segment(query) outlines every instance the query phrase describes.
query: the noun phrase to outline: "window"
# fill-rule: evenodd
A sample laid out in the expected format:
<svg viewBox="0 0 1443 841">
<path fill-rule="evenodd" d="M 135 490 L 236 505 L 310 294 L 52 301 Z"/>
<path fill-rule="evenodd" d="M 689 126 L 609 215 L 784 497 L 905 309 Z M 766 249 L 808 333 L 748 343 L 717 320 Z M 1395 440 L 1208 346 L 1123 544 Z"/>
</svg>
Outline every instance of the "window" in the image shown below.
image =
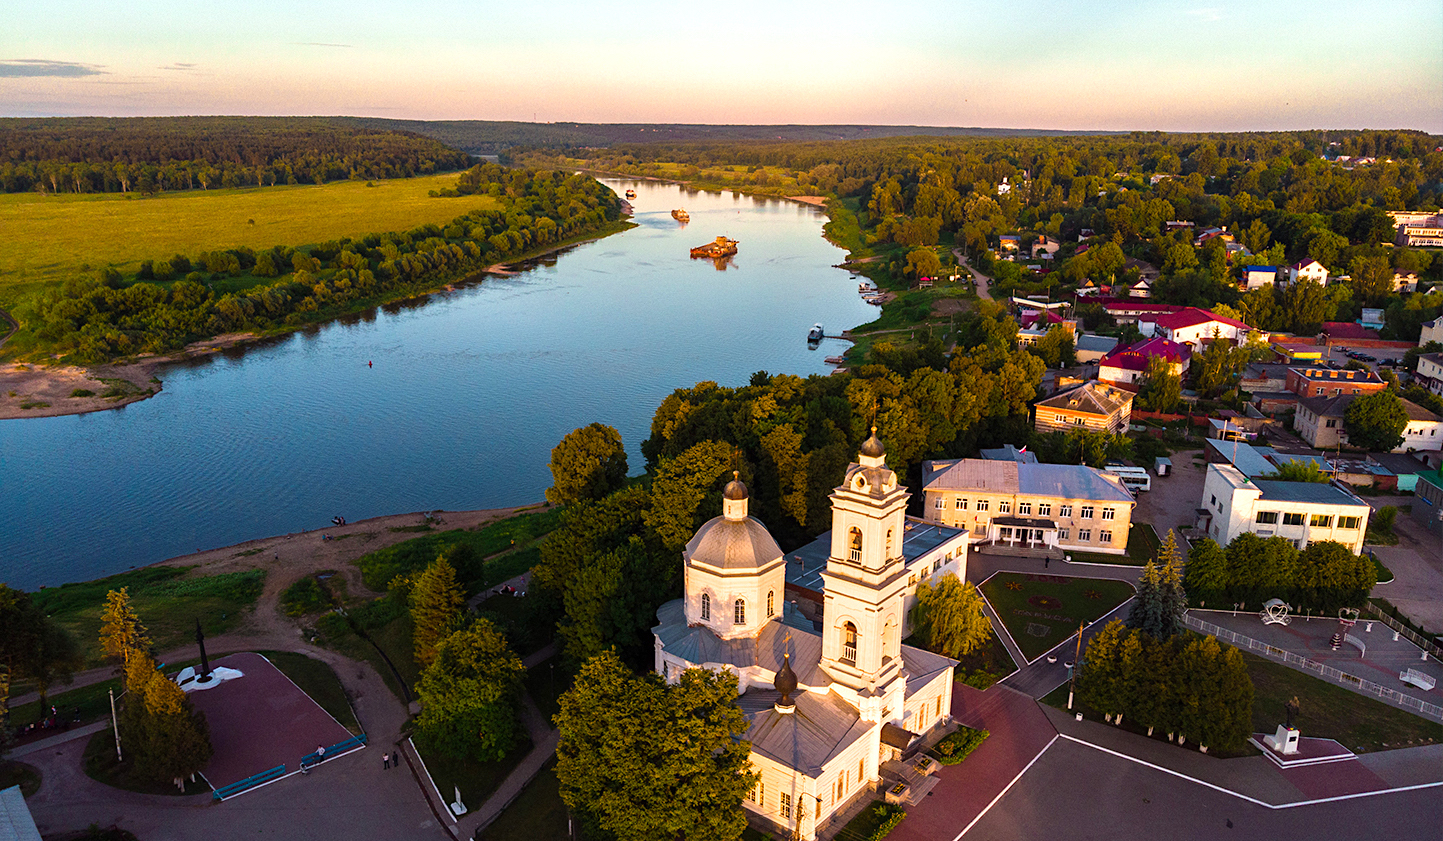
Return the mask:
<svg viewBox="0 0 1443 841">
<path fill-rule="evenodd" d="M 983 512 L 989 510 L 989 501 L 984 499 L 979 499 L 976 504 L 976 511 Z"/>
<path fill-rule="evenodd" d="M 999 531 L 999 538 L 1005 540 L 1010 540 L 1012 537 L 1013 531 L 1011 527 L 1001 527 Z"/>
<path fill-rule="evenodd" d="M 784 818 L 792 818 L 792 797 L 790 793 L 784 792 L 779 795 L 779 813 Z"/>
<path fill-rule="evenodd" d="M 1113 536 L 1113 532 L 1109 530 L 1101 530 L 1099 533 L 1099 542 L 1109 544 L 1112 542 Z"/>
<path fill-rule="evenodd" d="M 1054 423 L 1064 423 L 1064 416 L 1056 413 L 1053 417 Z"/>
<path fill-rule="evenodd" d="M 1038 515 L 1045 517 L 1051 515 L 1051 503 L 1038 503 Z"/>
<path fill-rule="evenodd" d="M 1085 424 L 1085 418 L 1074 418 L 1073 421 L 1074 425 L 1081 426 Z"/>
<path fill-rule="evenodd" d="M 844 797 L 846 786 L 846 772 L 842 771 L 839 775 L 834 785 L 833 794 L 833 800 L 834 804 L 840 803 Z"/>
<path fill-rule="evenodd" d="M 955 504 L 956 510 L 962 510 L 964 511 L 968 509 L 968 500 L 964 498 L 957 498 Z"/>
<path fill-rule="evenodd" d="M 1294 513 L 1284 512 L 1283 517 L 1283 525 L 1300 526 L 1304 524 L 1304 514 L 1300 513 Z"/>
<path fill-rule="evenodd" d="M 1310 520 L 1310 526 L 1314 528 L 1330 528 L 1332 524 L 1332 515 L 1312 514 Z"/>
<path fill-rule="evenodd" d="M 1315 396 L 1320 396 L 1324 394 L 1325 390 L 1323 387 L 1317 387 L 1315 390 Z"/>
<path fill-rule="evenodd" d="M 939 696 L 936 700 L 936 716 L 940 717 L 942 713 L 942 698 Z"/>
<path fill-rule="evenodd" d="M 1214 494 L 1212 497 L 1211 495 L 1211 504 L 1215 506 L 1219 503 L 1218 502 L 1217 498 Z"/>
<path fill-rule="evenodd" d="M 862 533 L 858 528 L 852 527 L 849 532 L 850 556 L 851 561 L 856 562 L 861 562 L 862 546 Z"/>
<path fill-rule="evenodd" d="M 765 803 L 765 786 L 764 782 L 759 781 L 748 794 L 747 799 L 760 805 Z"/>
<path fill-rule="evenodd" d="M 1080 529 L 1078 533 L 1078 538 L 1079 542 L 1091 542 L 1091 529 Z"/>
<path fill-rule="evenodd" d="M 1115 519 L 1115 509 L 1111 508 L 1104 508 L 1102 511 L 1102 515 L 1101 519 L 1110 521 Z"/>
<path fill-rule="evenodd" d="M 737 598 L 734 604 L 734 624 L 738 625 L 745 624 L 745 603 L 743 599 Z"/>
<path fill-rule="evenodd" d="M 1259 524 L 1276 524 L 1278 520 L 1278 512 L 1268 511 L 1259 511 L 1256 515 L 1255 522 Z"/>
<path fill-rule="evenodd" d="M 943 563 L 943 559 L 939 558 L 934 561 L 932 569 L 933 572 L 939 571 Z"/>
<path fill-rule="evenodd" d="M 934 507 L 937 509 L 943 509 L 945 506 L 945 499 L 940 495 L 935 498 Z"/>
<path fill-rule="evenodd" d="M 893 555 L 893 530 L 888 529 L 886 533 L 885 542 L 885 553 L 887 558 L 891 558 Z"/>
<path fill-rule="evenodd" d="M 846 622 L 843 627 L 843 643 L 842 661 L 846 663 L 855 665 L 857 657 L 857 628 L 852 622 Z"/>
<path fill-rule="evenodd" d="M 1327 419 L 1325 426 L 1327 428 L 1336 428 L 1336 419 Z"/>
<path fill-rule="evenodd" d="M 1058 534 L 1059 540 L 1065 541 L 1070 539 L 1070 529 L 1066 528 L 1060 528 Z"/>
<path fill-rule="evenodd" d="M 1022 502 L 1018 504 L 1018 514 L 1022 516 L 1030 516 L 1032 512 L 1032 504 L 1030 503 Z"/>
<path fill-rule="evenodd" d="M 767 595 L 766 608 L 767 616 L 770 617 L 775 615 L 774 604 L 774 591 L 769 591 Z"/>
<path fill-rule="evenodd" d="M 915 587 L 917 582 L 917 578 L 916 574 L 909 575 L 909 587 Z"/>
<path fill-rule="evenodd" d="M 1079 516 L 1083 519 L 1092 519 L 1094 515 L 1094 506 L 1090 505 L 1084 505 L 1080 507 Z"/>
<path fill-rule="evenodd" d="M 1011 501 L 1002 500 L 1004 501 L 999 501 L 998 512 L 1000 514 L 1007 514 L 1011 513 Z"/>
<path fill-rule="evenodd" d="M 1061 504 L 1059 507 L 1059 516 L 1065 518 L 1070 518 L 1073 513 L 1073 506 L 1070 504 Z"/>
<path fill-rule="evenodd" d="M 858 783 L 860 784 L 865 778 L 865 768 L 864 766 L 865 758 L 859 758 L 858 763 Z"/>
<path fill-rule="evenodd" d="M 1341 529 L 1357 529 L 1360 525 L 1360 517 L 1339 516 L 1337 528 Z"/>
<path fill-rule="evenodd" d="M 710 620 L 710 596 L 704 592 L 701 597 L 701 618 L 704 620 Z"/>
</svg>

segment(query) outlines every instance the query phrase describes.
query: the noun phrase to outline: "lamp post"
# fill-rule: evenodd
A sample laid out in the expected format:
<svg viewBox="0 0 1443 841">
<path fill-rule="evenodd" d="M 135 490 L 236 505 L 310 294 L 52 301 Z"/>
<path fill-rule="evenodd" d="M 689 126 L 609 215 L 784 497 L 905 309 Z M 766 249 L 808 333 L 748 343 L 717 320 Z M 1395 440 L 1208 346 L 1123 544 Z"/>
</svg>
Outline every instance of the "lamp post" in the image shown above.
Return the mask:
<svg viewBox="0 0 1443 841">
<path fill-rule="evenodd" d="M 1069 688 L 1068 709 L 1072 710 L 1075 687 L 1075 676 L 1080 659 L 1080 653 L 1082 641 L 1082 633 L 1086 625 L 1085 621 L 1080 623 L 1077 638 L 1077 642 L 1076 653 L 1072 665 L 1069 669 Z"/>
</svg>

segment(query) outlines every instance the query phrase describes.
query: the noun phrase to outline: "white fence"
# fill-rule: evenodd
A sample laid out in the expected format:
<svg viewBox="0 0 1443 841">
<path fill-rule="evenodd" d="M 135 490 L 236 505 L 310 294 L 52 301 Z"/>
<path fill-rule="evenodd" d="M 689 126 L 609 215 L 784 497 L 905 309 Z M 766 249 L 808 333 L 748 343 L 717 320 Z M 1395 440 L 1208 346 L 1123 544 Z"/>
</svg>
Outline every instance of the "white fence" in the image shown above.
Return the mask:
<svg viewBox="0 0 1443 841">
<path fill-rule="evenodd" d="M 1373 602 L 1369 601 L 1364 605 L 1368 613 L 1414 643 L 1437 659 L 1443 660 L 1443 649 L 1433 641 L 1415 632 L 1384 612 Z"/>
<path fill-rule="evenodd" d="M 1391 688 L 1380 685 L 1324 664 L 1270 645 L 1199 619 L 1189 613 L 1184 615 L 1184 622 L 1187 626 L 1230 643 L 1240 648 L 1257 652 L 1361 693 L 1371 695 L 1403 707 L 1419 711 L 1422 715 L 1443 721 L 1443 707 L 1419 699 Z"/>
</svg>

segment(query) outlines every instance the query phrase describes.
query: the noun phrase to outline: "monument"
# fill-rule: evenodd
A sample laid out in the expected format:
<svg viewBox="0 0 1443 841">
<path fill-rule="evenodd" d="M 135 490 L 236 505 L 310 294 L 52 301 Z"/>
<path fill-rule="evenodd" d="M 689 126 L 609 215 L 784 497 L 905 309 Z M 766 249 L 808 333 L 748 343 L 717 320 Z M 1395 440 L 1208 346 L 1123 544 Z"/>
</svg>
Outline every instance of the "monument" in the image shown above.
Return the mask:
<svg viewBox="0 0 1443 841">
<path fill-rule="evenodd" d="M 1300 736 L 1300 731 L 1292 725 L 1300 707 L 1299 699 L 1295 696 L 1285 704 L 1285 723 L 1279 726 L 1275 734 L 1270 736 L 1263 736 L 1263 742 L 1268 748 L 1283 755 L 1292 755 L 1298 752 Z"/>
</svg>

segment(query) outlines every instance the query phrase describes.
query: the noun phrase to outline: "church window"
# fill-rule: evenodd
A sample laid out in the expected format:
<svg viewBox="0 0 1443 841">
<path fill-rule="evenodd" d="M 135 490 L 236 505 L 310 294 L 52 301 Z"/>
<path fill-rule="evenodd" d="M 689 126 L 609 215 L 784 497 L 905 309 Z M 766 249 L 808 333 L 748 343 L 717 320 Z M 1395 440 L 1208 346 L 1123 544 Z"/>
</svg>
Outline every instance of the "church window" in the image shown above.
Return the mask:
<svg viewBox="0 0 1443 841">
<path fill-rule="evenodd" d="M 865 779 L 865 766 L 864 768 L 865 758 L 859 758 L 858 771 L 858 783 Z"/>
<path fill-rule="evenodd" d="M 942 698 L 939 696 L 936 700 L 936 715 L 940 718 L 942 711 Z"/>
<path fill-rule="evenodd" d="M 737 598 L 734 604 L 734 624 L 745 624 L 745 603 L 743 599 Z"/>
<path fill-rule="evenodd" d="M 844 643 L 842 657 L 842 661 L 851 664 L 855 664 L 857 657 L 857 628 L 852 622 L 846 622 L 843 629 Z"/>
<path fill-rule="evenodd" d="M 791 818 L 792 814 L 792 798 L 790 793 L 784 792 L 780 794 L 779 805 L 779 813 L 784 818 Z"/>
<path fill-rule="evenodd" d="M 862 554 L 862 534 L 859 528 L 853 527 L 849 531 L 850 556 L 851 561 L 860 563 Z"/>
<path fill-rule="evenodd" d="M 701 597 L 701 618 L 704 620 L 710 620 L 710 601 L 709 594 L 703 593 Z"/>
<path fill-rule="evenodd" d="M 766 604 L 767 616 L 770 617 L 775 614 L 774 605 L 774 591 L 769 591 L 767 595 L 767 600 Z"/>
</svg>

